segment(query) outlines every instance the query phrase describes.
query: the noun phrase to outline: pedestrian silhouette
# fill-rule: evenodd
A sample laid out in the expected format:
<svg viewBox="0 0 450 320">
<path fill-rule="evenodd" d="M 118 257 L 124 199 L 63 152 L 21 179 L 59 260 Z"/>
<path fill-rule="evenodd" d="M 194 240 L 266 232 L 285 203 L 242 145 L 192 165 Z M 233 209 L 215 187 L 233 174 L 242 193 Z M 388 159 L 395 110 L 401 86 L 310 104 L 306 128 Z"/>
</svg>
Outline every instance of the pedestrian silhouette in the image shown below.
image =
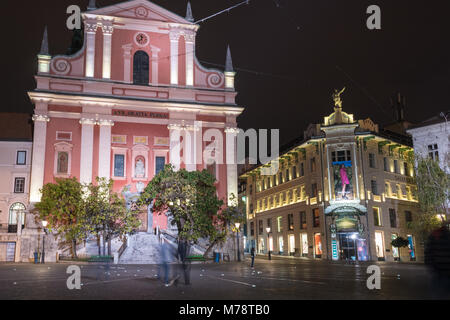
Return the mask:
<svg viewBox="0 0 450 320">
<path fill-rule="evenodd" d="M 181 264 L 179 264 L 179 268 L 178 268 L 180 273 L 183 273 L 185 284 L 186 285 L 190 285 L 190 278 L 191 264 L 189 259 L 188 259 L 190 251 L 190 246 L 188 242 L 186 241 L 180 241 L 178 247 L 178 257 Z M 179 275 L 175 281 L 176 284 L 178 280 L 178 279 Z"/>
<path fill-rule="evenodd" d="M 170 285 L 169 280 L 170 268 L 170 264 L 173 260 L 174 256 L 172 249 L 170 245 L 165 238 L 162 242 L 160 246 L 160 255 L 158 278 L 163 278 L 165 286 L 169 286 Z"/>
<path fill-rule="evenodd" d="M 253 246 L 251 249 L 251 268 L 255 267 L 254 266 L 255 254 L 255 249 Z"/>
<path fill-rule="evenodd" d="M 425 263 L 429 268 L 432 273 L 432 280 L 433 291 L 440 293 L 444 293 L 448 294 L 450 291 L 450 232 L 447 225 L 433 231 L 429 237 L 425 244 Z"/>
</svg>

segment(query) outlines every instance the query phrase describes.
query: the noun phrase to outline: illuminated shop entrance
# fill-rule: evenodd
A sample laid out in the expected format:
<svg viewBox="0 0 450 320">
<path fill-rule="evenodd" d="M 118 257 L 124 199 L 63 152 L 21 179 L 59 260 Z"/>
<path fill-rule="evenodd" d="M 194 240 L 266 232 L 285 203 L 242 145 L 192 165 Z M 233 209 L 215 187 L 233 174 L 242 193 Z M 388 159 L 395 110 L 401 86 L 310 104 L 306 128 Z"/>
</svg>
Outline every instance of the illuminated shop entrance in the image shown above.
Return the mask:
<svg viewBox="0 0 450 320">
<path fill-rule="evenodd" d="M 361 217 L 367 212 L 365 207 L 355 203 L 354 205 L 350 206 L 347 204 L 344 206 L 336 204 L 327 208 L 325 212 L 330 219 L 331 243 L 332 252 L 331 250 L 332 260 L 359 261 L 369 261 L 368 244 L 364 230 L 364 226 L 361 221 Z"/>
<path fill-rule="evenodd" d="M 366 239 L 362 238 L 359 233 L 342 233 L 338 234 L 338 238 L 339 242 L 338 244 L 339 250 L 339 257 L 341 260 L 356 261 L 368 261 L 368 254 L 367 243 Z"/>
</svg>

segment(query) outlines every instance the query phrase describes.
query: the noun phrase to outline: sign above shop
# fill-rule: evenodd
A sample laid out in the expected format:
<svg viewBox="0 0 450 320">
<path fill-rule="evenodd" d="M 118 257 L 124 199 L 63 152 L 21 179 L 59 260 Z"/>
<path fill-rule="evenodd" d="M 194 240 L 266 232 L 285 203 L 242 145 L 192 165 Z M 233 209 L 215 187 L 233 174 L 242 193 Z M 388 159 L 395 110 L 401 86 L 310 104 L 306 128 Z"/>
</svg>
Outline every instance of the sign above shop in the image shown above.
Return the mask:
<svg viewBox="0 0 450 320">
<path fill-rule="evenodd" d="M 117 116 L 136 117 L 143 118 L 164 119 L 169 119 L 169 114 L 167 113 L 150 112 L 142 111 L 137 111 L 123 110 L 113 109 L 112 111 L 112 115 Z"/>
</svg>

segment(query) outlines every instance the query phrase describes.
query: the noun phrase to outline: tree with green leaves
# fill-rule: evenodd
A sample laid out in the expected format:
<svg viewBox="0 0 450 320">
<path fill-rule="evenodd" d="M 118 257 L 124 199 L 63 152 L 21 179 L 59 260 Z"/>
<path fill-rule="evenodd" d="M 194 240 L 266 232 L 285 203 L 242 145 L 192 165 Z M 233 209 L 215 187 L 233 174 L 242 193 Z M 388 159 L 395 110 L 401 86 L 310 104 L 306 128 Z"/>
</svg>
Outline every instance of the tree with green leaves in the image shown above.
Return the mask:
<svg viewBox="0 0 450 320">
<path fill-rule="evenodd" d="M 207 257 L 212 249 L 218 244 L 225 242 L 231 232 L 237 232 L 235 225 L 236 223 L 243 224 L 246 220 L 245 216 L 237 204 L 236 197 L 234 194 L 232 194 L 230 200 L 231 205 L 224 208 L 218 212 L 215 220 L 213 223 L 214 227 L 212 233 L 209 235 L 210 245 L 206 252 L 205 252 L 204 256 Z"/>
<path fill-rule="evenodd" d="M 207 170 L 189 172 L 183 169 L 175 171 L 172 165 L 167 165 L 164 169 L 155 176 L 145 189 L 138 201 L 139 205 L 149 205 L 154 202 L 153 211 L 162 213 L 165 212 L 172 217 L 172 223 L 177 225 L 178 231 L 178 243 L 197 243 L 199 239 L 205 238 L 210 240 L 211 245 L 207 252 L 207 254 L 212 246 L 226 239 L 226 234 L 224 230 L 233 220 L 236 215 L 237 209 L 224 208 L 224 202 L 217 197 L 217 192 L 215 184 L 215 177 L 210 174 Z"/>
<path fill-rule="evenodd" d="M 48 227 L 50 231 L 55 230 L 59 237 L 63 238 L 69 243 L 71 243 L 71 251 L 73 258 L 77 257 L 76 247 L 78 241 L 82 240 L 86 231 L 85 226 L 82 222 L 84 218 L 82 185 L 75 178 L 67 179 L 61 179 L 57 178 L 55 183 L 51 183 L 44 185 L 41 191 L 42 193 L 41 201 L 34 206 L 38 212 L 40 220 L 44 220 L 48 221 Z"/>
<path fill-rule="evenodd" d="M 429 157 L 425 157 L 417 156 L 416 161 L 416 181 L 418 189 L 417 194 L 420 207 L 422 211 L 413 222 L 409 223 L 408 227 L 412 229 L 420 238 L 423 242 L 429 236 L 432 231 L 440 227 L 445 221 L 445 216 L 449 209 L 448 204 L 450 200 L 450 178 L 448 173 L 439 166 L 439 162 Z"/>
<path fill-rule="evenodd" d="M 104 243 L 108 243 L 108 255 L 111 255 L 111 240 L 117 237 L 122 239 L 125 235 L 134 233 L 139 228 L 140 224 L 137 211 L 127 209 L 124 199 L 120 197 L 117 193 L 113 192 L 113 181 L 97 177 L 95 184 L 91 183 L 86 186 L 86 197 L 84 201 L 84 211 L 85 213 L 83 222 L 85 227 L 86 235 L 94 235 L 98 239 L 103 236 L 103 256 L 106 252 Z M 101 250 L 99 245 L 99 256 Z"/>
</svg>

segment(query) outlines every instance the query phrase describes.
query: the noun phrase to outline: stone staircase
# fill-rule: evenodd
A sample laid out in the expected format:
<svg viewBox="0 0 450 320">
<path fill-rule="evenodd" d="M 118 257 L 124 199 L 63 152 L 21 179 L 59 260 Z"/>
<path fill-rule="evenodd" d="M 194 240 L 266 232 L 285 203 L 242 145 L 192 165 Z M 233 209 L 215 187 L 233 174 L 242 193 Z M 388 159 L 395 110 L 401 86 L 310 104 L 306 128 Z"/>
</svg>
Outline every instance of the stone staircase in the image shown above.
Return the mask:
<svg viewBox="0 0 450 320">
<path fill-rule="evenodd" d="M 119 264 L 159 264 L 159 237 L 156 235 L 148 233 L 139 233 L 128 237 L 128 243 L 127 247 L 119 259 Z"/>
</svg>

